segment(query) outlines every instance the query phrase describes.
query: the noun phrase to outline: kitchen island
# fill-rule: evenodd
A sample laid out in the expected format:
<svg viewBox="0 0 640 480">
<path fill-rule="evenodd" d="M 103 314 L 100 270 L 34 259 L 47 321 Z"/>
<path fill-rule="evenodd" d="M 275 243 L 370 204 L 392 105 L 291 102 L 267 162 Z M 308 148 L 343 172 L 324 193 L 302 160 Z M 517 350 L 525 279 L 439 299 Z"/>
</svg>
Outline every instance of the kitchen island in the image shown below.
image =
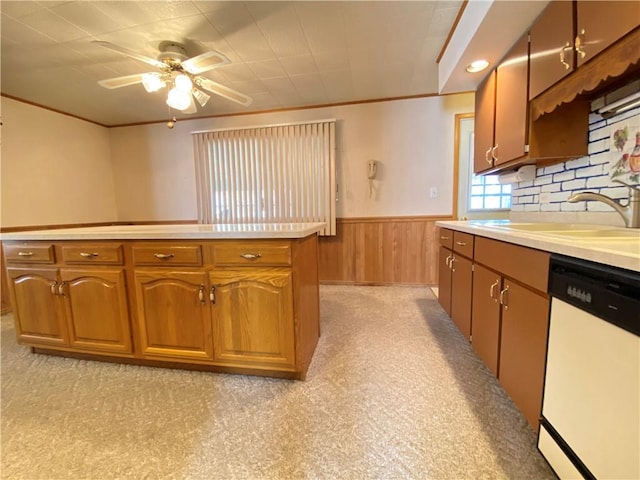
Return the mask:
<svg viewBox="0 0 640 480">
<path fill-rule="evenodd" d="M 143 365 L 304 379 L 319 337 L 318 245 L 317 236 L 324 223 L 212 225 L 153 225 L 111 226 L 18 232 L 2 236 L 11 299 L 18 341 L 35 352 Z"/>
</svg>

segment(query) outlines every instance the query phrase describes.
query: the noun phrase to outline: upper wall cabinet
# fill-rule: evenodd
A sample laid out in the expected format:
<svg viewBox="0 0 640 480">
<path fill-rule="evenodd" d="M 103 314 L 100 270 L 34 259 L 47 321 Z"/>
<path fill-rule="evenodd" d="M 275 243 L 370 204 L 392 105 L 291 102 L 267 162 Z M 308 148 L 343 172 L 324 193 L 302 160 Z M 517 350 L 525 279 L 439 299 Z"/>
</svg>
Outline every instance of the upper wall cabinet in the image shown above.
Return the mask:
<svg viewBox="0 0 640 480">
<path fill-rule="evenodd" d="M 474 172 L 478 173 L 493 167 L 493 162 L 492 151 L 495 145 L 494 140 L 495 90 L 496 73 L 494 69 L 478 87 L 475 95 L 474 146 Z"/>
<path fill-rule="evenodd" d="M 574 43 L 577 54 L 577 63 L 579 67 L 590 60 L 599 53 L 629 32 L 640 24 L 640 4 L 637 0 L 627 1 L 600 1 L 578 0 L 577 5 L 577 30 Z"/>
<path fill-rule="evenodd" d="M 566 1 L 551 2 L 538 18 L 530 31 L 530 76 L 529 99 L 532 99 L 570 73 L 574 67 L 574 52 L 573 43 L 574 39 L 573 24 L 573 3 Z"/>
</svg>

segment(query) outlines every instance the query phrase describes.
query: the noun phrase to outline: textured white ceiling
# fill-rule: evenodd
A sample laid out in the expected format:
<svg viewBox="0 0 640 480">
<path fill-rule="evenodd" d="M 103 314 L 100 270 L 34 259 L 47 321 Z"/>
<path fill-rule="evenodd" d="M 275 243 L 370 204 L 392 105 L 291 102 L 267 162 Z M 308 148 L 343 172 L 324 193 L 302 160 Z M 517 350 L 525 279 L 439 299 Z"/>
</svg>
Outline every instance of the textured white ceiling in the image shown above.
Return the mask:
<svg viewBox="0 0 640 480">
<path fill-rule="evenodd" d="M 95 39 L 107 41 L 153 58 L 157 57 L 159 43 L 168 39 L 186 45 L 188 57 L 213 49 L 227 56 L 232 63 L 207 72 L 204 76 L 251 96 L 254 104 L 244 107 L 217 96 L 192 116 L 203 116 L 426 94 L 438 93 L 438 73 L 436 60 L 462 4 L 461 0 L 433 1 L 287 1 L 283 2 L 131 1 L 3 1 L 1 5 L 1 76 L 2 93 L 107 125 L 165 120 L 171 114 L 165 102 L 166 90 L 150 94 L 139 84 L 109 91 L 98 85 L 97 80 L 155 70 L 151 66 L 92 43 Z"/>
</svg>

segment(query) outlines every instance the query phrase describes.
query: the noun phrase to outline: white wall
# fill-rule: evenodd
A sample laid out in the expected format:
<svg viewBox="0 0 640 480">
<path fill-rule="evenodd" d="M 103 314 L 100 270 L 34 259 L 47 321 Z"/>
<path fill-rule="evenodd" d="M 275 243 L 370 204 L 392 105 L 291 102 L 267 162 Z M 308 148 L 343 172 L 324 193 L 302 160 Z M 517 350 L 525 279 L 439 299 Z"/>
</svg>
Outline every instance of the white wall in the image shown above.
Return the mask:
<svg viewBox="0 0 640 480">
<path fill-rule="evenodd" d="M 190 132 L 240 126 L 251 126 L 335 118 L 337 122 L 337 179 L 339 186 L 337 217 L 407 216 L 416 215 L 451 215 L 455 114 L 472 112 L 474 107 L 473 93 L 455 95 L 240 116 L 192 120 L 179 120 L 172 131 L 162 124 L 114 128 L 109 130 L 119 221 L 160 220 L 193 220 L 197 215 L 192 142 Z M 367 162 L 372 159 L 379 161 L 375 196 L 368 198 Z M 435 187 L 439 193 L 436 198 L 429 198 L 429 187 Z"/>
<path fill-rule="evenodd" d="M 1 223 L 2 227 L 99 222 L 111 222 L 117 220 L 117 214 L 111 160 L 108 129 L 94 124 L 6 98 L 2 97 L 1 179 Z"/>
</svg>

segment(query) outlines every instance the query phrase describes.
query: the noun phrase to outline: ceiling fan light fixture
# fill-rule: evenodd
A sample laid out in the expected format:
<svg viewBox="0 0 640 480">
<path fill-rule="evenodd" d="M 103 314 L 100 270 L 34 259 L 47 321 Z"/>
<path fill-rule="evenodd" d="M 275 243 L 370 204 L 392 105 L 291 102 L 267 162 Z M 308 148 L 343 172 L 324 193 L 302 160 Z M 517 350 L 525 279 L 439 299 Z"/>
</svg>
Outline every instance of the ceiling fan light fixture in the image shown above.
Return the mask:
<svg viewBox="0 0 640 480">
<path fill-rule="evenodd" d="M 190 92 L 186 92 L 175 87 L 169 91 L 166 103 L 172 108 L 176 109 L 181 111 L 187 109 L 191 103 Z"/>
<path fill-rule="evenodd" d="M 174 83 L 176 88 L 184 92 L 191 92 L 193 85 L 192 81 L 186 74 L 180 74 L 175 77 Z"/>
<path fill-rule="evenodd" d="M 195 98 L 201 107 L 204 107 L 211 97 L 207 94 L 198 89 L 194 88 L 192 92 Z"/>
<path fill-rule="evenodd" d="M 142 77 L 142 83 L 146 91 L 151 93 L 159 90 L 165 86 L 165 82 L 162 79 L 160 74 L 156 73 L 145 73 Z"/>
</svg>

